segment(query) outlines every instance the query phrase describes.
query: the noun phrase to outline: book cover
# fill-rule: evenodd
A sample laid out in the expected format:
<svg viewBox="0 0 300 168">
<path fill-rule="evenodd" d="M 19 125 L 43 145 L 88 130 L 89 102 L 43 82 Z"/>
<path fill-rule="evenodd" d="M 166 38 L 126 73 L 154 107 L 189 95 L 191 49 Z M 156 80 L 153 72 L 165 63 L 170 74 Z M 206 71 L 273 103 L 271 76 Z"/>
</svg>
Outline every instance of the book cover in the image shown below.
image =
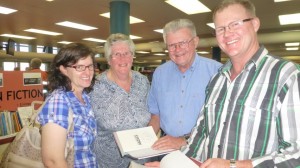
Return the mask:
<svg viewBox="0 0 300 168">
<path fill-rule="evenodd" d="M 165 154 L 175 150 L 176 149 L 160 150 L 155 150 L 151 148 L 151 147 L 158 138 L 157 137 L 152 127 L 148 125 L 148 127 L 126 130 L 114 132 L 114 136 L 117 144 L 119 148 L 121 155 L 124 156 L 129 157 L 133 159 L 142 159 Z"/>
<path fill-rule="evenodd" d="M 176 150 L 166 155 L 160 162 L 160 168 L 198 168 L 201 166 L 201 162 L 194 159 L 188 157 L 180 151 L 178 150 Z M 131 161 L 130 164 L 129 168 L 146 168 L 146 166 L 140 164 L 133 161 Z"/>
</svg>

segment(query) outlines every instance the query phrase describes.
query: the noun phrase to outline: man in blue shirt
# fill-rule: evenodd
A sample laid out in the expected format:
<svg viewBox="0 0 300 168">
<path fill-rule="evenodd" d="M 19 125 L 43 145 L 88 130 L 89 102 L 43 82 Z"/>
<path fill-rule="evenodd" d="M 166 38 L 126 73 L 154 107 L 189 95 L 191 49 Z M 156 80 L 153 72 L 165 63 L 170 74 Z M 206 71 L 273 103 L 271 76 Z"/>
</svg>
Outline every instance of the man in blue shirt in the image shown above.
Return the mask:
<svg viewBox="0 0 300 168">
<path fill-rule="evenodd" d="M 163 133 L 161 138 L 153 144 L 153 149 L 177 149 L 186 144 L 186 139 L 195 125 L 205 98 L 205 89 L 212 76 L 217 73 L 217 72 L 222 63 L 207 58 L 201 57 L 195 52 L 199 41 L 194 24 L 189 19 L 178 19 L 168 23 L 164 28 L 163 37 L 168 49 L 171 61 L 169 61 L 158 67 L 153 74 L 152 83 L 148 98 L 148 103 L 149 109 L 152 114 L 149 125 L 153 127 L 155 132 L 158 133 L 161 128 Z"/>
</svg>

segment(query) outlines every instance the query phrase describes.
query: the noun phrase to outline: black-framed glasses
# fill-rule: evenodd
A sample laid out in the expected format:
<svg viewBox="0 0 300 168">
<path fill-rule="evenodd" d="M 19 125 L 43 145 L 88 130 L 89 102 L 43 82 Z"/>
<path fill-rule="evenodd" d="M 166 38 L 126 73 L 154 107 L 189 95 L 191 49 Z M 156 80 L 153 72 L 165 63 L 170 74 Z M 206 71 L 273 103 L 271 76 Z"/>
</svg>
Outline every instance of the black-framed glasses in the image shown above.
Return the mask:
<svg viewBox="0 0 300 168">
<path fill-rule="evenodd" d="M 92 71 L 96 68 L 95 67 L 94 65 L 87 65 L 89 66 L 81 65 L 76 65 L 72 66 L 68 66 L 68 67 L 73 68 L 77 71 L 80 72 L 82 72 L 86 70 L 87 67 L 88 69 L 88 70 Z"/>
<path fill-rule="evenodd" d="M 111 54 L 112 58 L 115 59 L 120 59 L 121 57 L 126 58 L 130 58 L 132 56 L 132 52 L 128 51 L 129 52 L 119 53 L 119 52 Z"/>
<path fill-rule="evenodd" d="M 190 45 L 188 44 L 196 37 L 192 37 L 190 40 L 182 41 L 180 42 L 167 45 L 169 51 L 175 51 L 177 47 L 178 48 L 182 48 L 180 49 L 186 48 Z"/>
<path fill-rule="evenodd" d="M 222 26 L 215 29 L 215 35 L 218 36 L 222 35 L 226 32 L 224 31 L 234 31 L 240 28 L 244 23 L 245 22 L 251 21 L 254 18 L 248 18 L 246 19 L 240 20 L 229 23 L 228 26 Z M 225 29 L 228 28 L 227 30 Z"/>
</svg>

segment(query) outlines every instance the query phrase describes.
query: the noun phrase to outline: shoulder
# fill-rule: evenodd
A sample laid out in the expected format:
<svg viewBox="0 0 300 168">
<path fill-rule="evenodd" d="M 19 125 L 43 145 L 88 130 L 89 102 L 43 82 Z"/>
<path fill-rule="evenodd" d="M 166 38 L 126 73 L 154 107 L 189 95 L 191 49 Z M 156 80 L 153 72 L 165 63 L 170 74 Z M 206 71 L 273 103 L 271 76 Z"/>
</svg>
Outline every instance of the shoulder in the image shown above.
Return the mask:
<svg viewBox="0 0 300 168">
<path fill-rule="evenodd" d="M 198 55 L 195 57 L 196 61 L 197 61 L 202 64 L 205 64 L 210 66 L 221 67 L 222 65 L 221 63 L 217 61 L 210 58 L 208 58 L 201 56 Z"/>
</svg>

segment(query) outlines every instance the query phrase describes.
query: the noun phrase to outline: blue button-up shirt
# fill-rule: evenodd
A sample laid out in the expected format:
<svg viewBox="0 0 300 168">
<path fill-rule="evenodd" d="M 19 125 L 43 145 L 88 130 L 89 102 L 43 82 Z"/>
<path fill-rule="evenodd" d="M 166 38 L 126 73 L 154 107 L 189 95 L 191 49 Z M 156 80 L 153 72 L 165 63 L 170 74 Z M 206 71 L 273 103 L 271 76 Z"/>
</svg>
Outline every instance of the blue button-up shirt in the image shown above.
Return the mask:
<svg viewBox="0 0 300 168">
<path fill-rule="evenodd" d="M 148 103 L 149 109 L 152 114 L 159 115 L 160 119 L 160 126 L 166 134 L 176 137 L 190 133 L 192 128 L 194 127 L 205 99 L 205 89 L 209 81 L 214 74 L 216 74 L 221 65 L 222 64 L 216 61 L 196 55 L 193 64 L 186 72 L 182 73 L 173 61 L 169 61 L 155 69 L 153 76 L 152 83 L 148 98 Z"/>
</svg>

